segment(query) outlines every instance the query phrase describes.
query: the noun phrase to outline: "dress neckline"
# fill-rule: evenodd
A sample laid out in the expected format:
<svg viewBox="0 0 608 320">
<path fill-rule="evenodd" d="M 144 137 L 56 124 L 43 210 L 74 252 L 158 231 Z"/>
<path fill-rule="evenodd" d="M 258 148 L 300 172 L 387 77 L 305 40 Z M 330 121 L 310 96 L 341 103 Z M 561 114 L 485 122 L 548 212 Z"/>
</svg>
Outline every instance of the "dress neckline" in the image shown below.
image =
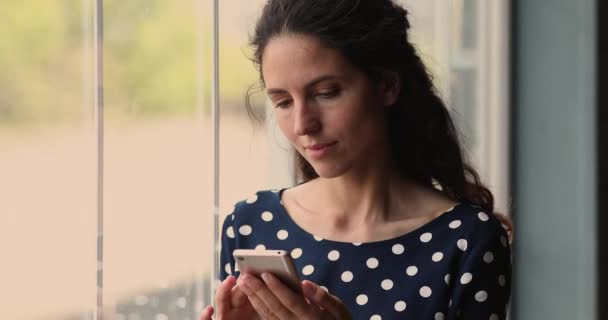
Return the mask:
<svg viewBox="0 0 608 320">
<path fill-rule="evenodd" d="M 411 239 L 418 239 L 421 235 L 430 231 L 437 225 L 439 225 L 449 219 L 450 219 L 457 208 L 463 205 L 463 203 L 459 203 L 448 209 L 443 212 L 438 216 L 424 224 L 412 230 L 398 236 L 390 238 L 367 242 L 349 242 L 327 239 L 315 235 L 306 230 L 294 221 L 282 202 L 282 193 L 289 188 L 283 188 L 276 192 L 272 192 L 274 196 L 274 200 L 276 205 L 280 211 L 280 214 L 284 216 L 288 224 L 296 230 L 308 237 L 320 242 L 324 242 L 335 245 L 373 246 L 378 245 L 384 245 L 387 243 L 395 242 L 402 243 L 408 241 Z"/>
</svg>

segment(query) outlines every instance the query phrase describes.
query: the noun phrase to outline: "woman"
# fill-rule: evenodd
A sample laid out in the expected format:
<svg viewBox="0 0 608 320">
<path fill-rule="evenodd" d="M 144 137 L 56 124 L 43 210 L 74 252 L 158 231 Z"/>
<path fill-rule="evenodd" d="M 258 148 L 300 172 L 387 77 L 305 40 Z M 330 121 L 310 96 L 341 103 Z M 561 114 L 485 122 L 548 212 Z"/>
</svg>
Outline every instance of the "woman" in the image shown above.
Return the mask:
<svg viewBox="0 0 608 320">
<path fill-rule="evenodd" d="M 510 252 L 507 234 L 493 210 L 493 195 L 480 183 L 476 172 L 464 164 L 456 132 L 446 108 L 435 92 L 431 80 L 407 35 L 409 27 L 406 11 L 389 0 L 269 0 L 265 6 L 252 40 L 262 84 L 273 106 L 277 124 L 296 150 L 301 184 L 278 192 L 262 191 L 238 204 L 224 222 L 222 242 L 222 281 L 216 293 L 216 310 L 207 306 L 201 319 L 242 319 L 504 319 L 510 293 Z M 302 279 L 302 294 L 294 293 L 269 273 L 259 278 L 247 274 L 238 275 L 231 253 L 235 248 L 261 248 L 289 250 Z"/>
</svg>

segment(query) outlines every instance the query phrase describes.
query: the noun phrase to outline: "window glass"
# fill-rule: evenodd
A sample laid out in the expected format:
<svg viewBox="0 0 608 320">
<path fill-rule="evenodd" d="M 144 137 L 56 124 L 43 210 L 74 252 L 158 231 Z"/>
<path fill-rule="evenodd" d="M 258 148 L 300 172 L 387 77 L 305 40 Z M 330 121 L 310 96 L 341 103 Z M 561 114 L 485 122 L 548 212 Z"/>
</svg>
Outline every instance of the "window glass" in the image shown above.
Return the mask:
<svg viewBox="0 0 608 320">
<path fill-rule="evenodd" d="M 8 0 L 0 2 L 0 105 L 0 252 L 2 256 L 0 270 L 0 319 L 91 319 L 95 308 L 96 232 L 96 136 L 94 128 L 93 87 L 93 8 L 89 1 L 57 1 Z"/>
<path fill-rule="evenodd" d="M 104 98 L 105 102 L 104 161 L 104 313 L 111 319 L 135 320 L 140 319 L 197 319 L 202 305 L 211 302 L 207 295 L 213 256 L 212 247 L 213 231 L 212 214 L 212 129 L 210 104 L 211 70 L 211 2 L 191 0 L 161 1 L 138 0 L 126 1 L 108 0 L 104 3 Z"/>
<path fill-rule="evenodd" d="M 450 110 L 453 119 L 460 133 L 465 158 L 476 168 L 482 179 L 494 194 L 497 210 L 507 214 L 510 210 L 510 202 L 508 174 L 509 163 L 508 146 L 509 127 L 508 96 L 508 2 L 489 2 L 481 0 L 399 0 L 409 11 L 412 28 L 409 34 L 431 74 L 436 88 Z"/>
<path fill-rule="evenodd" d="M 259 121 L 249 117 L 245 103 L 246 88 L 257 85 L 258 78 L 247 43 L 264 1 L 223 0 L 219 2 L 219 50 L 220 126 L 214 129 L 211 117 L 212 59 L 212 1 L 208 0 L 109 0 L 103 1 L 103 132 L 96 126 L 95 3 L 87 0 L 46 2 L 27 0 L 4 0 L 0 6 L 0 129 L 0 251 L 4 255 L 0 281 L 1 318 L 11 319 L 93 319 L 96 302 L 96 270 L 103 265 L 103 316 L 113 319 L 197 319 L 202 306 L 211 302 L 209 291 L 212 275 L 214 223 L 212 197 L 219 191 L 221 221 L 237 201 L 250 197 L 255 190 L 292 186 L 294 179 L 289 145 L 274 122 L 264 93 L 253 90 L 249 104 Z M 484 112 L 487 101 L 501 100 L 488 85 L 500 61 L 484 59 L 493 43 L 488 43 L 487 21 L 482 20 L 488 6 L 481 0 L 400 0 L 411 10 L 412 37 L 433 76 L 438 90 L 454 114 L 473 160 L 480 164 L 493 163 L 487 147 L 491 114 Z M 213 134 L 220 134 L 220 190 L 213 189 Z M 103 227 L 103 264 L 97 265 L 97 228 Z M 103 226 L 98 226 L 97 213 L 103 207 Z M 98 183 L 102 183 L 103 198 L 99 197 Z M 104 151 L 98 164 L 98 150 Z"/>
<path fill-rule="evenodd" d="M 258 85 L 258 73 L 250 59 L 253 53 L 248 44 L 250 34 L 252 33 L 258 16 L 265 1 L 222 0 L 220 7 L 220 114 L 220 210 L 223 215 L 231 213 L 234 204 L 251 196 L 257 190 L 287 187 L 293 182 L 293 171 L 290 166 L 290 146 L 272 119 L 272 114 L 264 92 L 254 88 Z M 247 111 L 245 95 L 251 86 L 251 109 L 257 119 L 250 117 Z"/>
</svg>

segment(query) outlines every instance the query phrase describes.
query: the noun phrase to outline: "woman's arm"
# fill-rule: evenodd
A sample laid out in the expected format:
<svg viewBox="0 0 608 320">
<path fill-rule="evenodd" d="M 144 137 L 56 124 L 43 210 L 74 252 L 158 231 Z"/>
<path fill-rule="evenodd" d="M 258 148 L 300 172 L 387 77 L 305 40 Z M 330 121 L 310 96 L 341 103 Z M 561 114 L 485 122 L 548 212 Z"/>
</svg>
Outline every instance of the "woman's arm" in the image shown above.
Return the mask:
<svg viewBox="0 0 608 320">
<path fill-rule="evenodd" d="M 511 252 L 507 233 L 502 227 L 499 220 L 493 217 L 487 221 L 481 222 L 469 240 L 470 247 L 465 252 L 458 271 L 452 275 L 453 292 L 448 319 L 461 319 L 474 320 L 478 319 L 493 320 L 506 319 L 506 314 L 510 297 L 511 281 Z"/>
</svg>

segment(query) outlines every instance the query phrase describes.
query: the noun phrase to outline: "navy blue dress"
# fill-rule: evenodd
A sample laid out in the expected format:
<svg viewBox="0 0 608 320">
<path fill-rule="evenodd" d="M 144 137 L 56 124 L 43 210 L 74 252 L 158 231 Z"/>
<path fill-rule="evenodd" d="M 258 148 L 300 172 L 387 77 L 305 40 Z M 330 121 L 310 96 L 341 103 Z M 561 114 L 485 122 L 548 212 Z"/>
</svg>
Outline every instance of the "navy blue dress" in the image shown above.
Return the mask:
<svg viewBox="0 0 608 320">
<path fill-rule="evenodd" d="M 235 205 L 234 212 L 227 216 L 222 227 L 221 274 L 222 281 L 230 274 L 238 276 L 232 253 L 233 249 L 249 249 L 262 248 L 284 250 L 290 252 L 301 278 L 315 282 L 343 301 L 352 313 L 354 319 L 384 320 L 391 319 L 437 320 L 441 319 L 492 320 L 504 319 L 510 295 L 511 270 L 510 249 L 506 233 L 500 222 L 494 215 L 485 213 L 471 205 L 459 204 L 418 229 L 392 239 L 366 243 L 337 242 L 316 237 L 299 227 L 289 216 L 281 201 L 281 191 L 260 191 L 250 198 Z"/>
</svg>

